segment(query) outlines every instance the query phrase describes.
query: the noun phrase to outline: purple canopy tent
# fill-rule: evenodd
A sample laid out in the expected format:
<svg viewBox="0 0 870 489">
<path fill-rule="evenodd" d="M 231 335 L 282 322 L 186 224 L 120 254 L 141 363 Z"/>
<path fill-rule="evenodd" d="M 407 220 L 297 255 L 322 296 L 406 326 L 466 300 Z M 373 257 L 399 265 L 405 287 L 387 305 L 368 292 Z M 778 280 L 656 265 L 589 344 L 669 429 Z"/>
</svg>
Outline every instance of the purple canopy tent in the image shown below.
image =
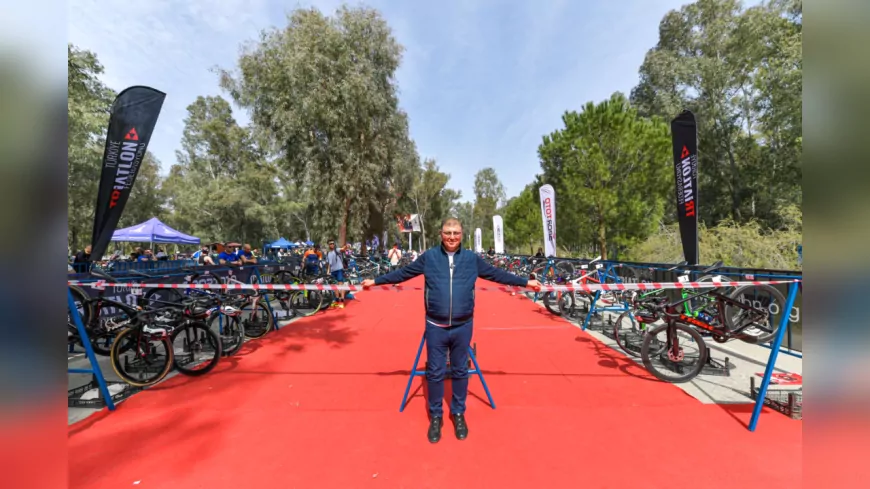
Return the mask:
<svg viewBox="0 0 870 489">
<path fill-rule="evenodd" d="M 182 233 L 169 227 L 156 218 L 152 218 L 145 222 L 131 227 L 116 230 L 113 234 L 111 241 L 132 242 L 166 243 L 171 244 L 184 244 L 193 245 L 200 244 L 200 239 Z"/>
</svg>

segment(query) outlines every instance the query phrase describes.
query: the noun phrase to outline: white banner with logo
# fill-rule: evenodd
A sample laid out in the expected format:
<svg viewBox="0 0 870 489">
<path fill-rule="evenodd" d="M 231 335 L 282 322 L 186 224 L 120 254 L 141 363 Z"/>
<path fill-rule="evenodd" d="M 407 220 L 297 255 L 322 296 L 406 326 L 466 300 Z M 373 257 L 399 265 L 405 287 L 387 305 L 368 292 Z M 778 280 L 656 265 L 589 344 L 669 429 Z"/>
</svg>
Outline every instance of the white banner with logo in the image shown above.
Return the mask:
<svg viewBox="0 0 870 489">
<path fill-rule="evenodd" d="M 494 246 L 496 254 L 504 254 L 504 231 L 503 220 L 500 215 L 493 216 L 494 238 Z"/>
<path fill-rule="evenodd" d="M 474 238 L 474 242 L 475 252 L 479 253 L 483 253 L 482 240 L 482 233 L 480 227 L 475 230 Z"/>
<path fill-rule="evenodd" d="M 556 256 L 556 216 L 555 193 L 553 187 L 548 184 L 540 187 L 539 191 L 541 204 L 543 227 L 544 242 L 545 246 L 544 248 L 545 256 L 550 257 Z"/>
</svg>

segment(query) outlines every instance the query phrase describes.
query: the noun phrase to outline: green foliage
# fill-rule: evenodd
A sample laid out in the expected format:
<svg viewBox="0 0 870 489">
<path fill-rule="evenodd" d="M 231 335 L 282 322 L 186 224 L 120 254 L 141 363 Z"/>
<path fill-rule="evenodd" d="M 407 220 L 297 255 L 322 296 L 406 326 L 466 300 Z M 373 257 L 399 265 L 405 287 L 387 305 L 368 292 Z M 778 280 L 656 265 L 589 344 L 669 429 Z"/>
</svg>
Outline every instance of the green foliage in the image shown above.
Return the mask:
<svg viewBox="0 0 870 489">
<path fill-rule="evenodd" d="M 668 127 L 661 120 L 641 118 L 622 94 L 616 93 L 610 99 L 599 104 L 587 103 L 581 112 L 567 112 L 563 117 L 564 128 L 545 137 L 539 149 L 543 174 L 540 181 L 553 185 L 556 195 L 557 244 L 576 251 L 588 243 L 595 243 L 598 253 L 607 258 L 609 251 L 623 249 L 645 238 L 655 230 L 655 224 L 663 217 L 666 198 L 672 194 L 671 147 Z"/>
<path fill-rule="evenodd" d="M 543 246 L 543 229 L 538 190 L 539 186 L 536 182 L 527 185 L 519 195 L 509 200 L 502 211 L 505 229 L 505 245 L 506 251 L 523 254 L 535 254 L 538 248 Z"/>
<path fill-rule="evenodd" d="M 254 139 L 250 130 L 239 126 L 233 117 L 230 104 L 221 97 L 199 97 L 188 107 L 182 139 L 182 149 L 177 152 L 178 163 L 173 166 L 165 183 L 168 205 L 172 211 L 167 220 L 173 225 L 200 238 L 205 242 L 235 240 L 252 243 L 256 247 L 264 239 L 291 232 L 292 239 L 305 238 L 300 226 L 290 219 L 293 206 L 286 197 L 276 165 L 268 161 Z"/>
<path fill-rule="evenodd" d="M 221 84 L 240 105 L 250 110 L 253 122 L 279 153 L 275 161 L 281 170 L 294 178 L 298 186 L 310 189 L 309 225 L 317 236 L 333 236 L 337 231 L 338 241 L 344 242 L 347 235 L 362 237 L 381 232 L 370 225 L 374 214 L 388 215 L 395 204 L 395 196 L 407 193 L 413 186 L 412 171 L 418 166 L 416 150 L 408 135 L 407 117 L 398 107 L 395 72 L 399 65 L 402 48 L 393 37 L 390 28 L 375 9 L 341 7 L 333 18 L 325 16 L 315 9 L 298 9 L 289 14 L 287 27 L 263 32 L 259 43 L 246 50 L 238 60 L 238 74 L 221 71 Z"/>
<path fill-rule="evenodd" d="M 800 270 L 801 266 L 798 262 L 797 246 L 802 242 L 801 221 L 799 211 L 795 206 L 789 206 L 779 210 L 780 219 L 788 224 L 780 230 L 765 229 L 760 222 L 756 221 L 740 224 L 730 219 L 720 222 L 717 226 L 710 228 L 702 225 L 699 229 L 700 257 L 701 263 L 713 263 L 720 260 L 730 266 L 752 268 L 762 268 L 784 270 Z M 682 250 L 679 232 L 676 224 L 661 226 L 657 233 L 646 241 L 633 247 L 628 253 L 626 258 L 630 261 L 662 263 L 676 263 L 682 260 Z"/>
<path fill-rule="evenodd" d="M 711 225 L 729 217 L 740 223 L 758 220 L 764 226 L 779 227 L 777 211 L 781 206 L 801 203 L 802 63 L 802 6 L 799 0 L 776 0 L 743 10 L 738 0 L 699 0 L 667 14 L 661 22 L 659 42 L 648 54 L 640 70 L 640 83 L 632 92 L 632 101 L 644 115 L 656 115 L 670 119 L 686 107 L 696 114 L 699 126 L 699 184 L 701 192 L 699 218 Z"/>
<path fill-rule="evenodd" d="M 68 240 L 70 248 L 75 252 L 91 242 L 93 228 L 94 208 L 99 184 L 101 159 L 105 142 L 105 134 L 108 121 L 108 112 L 115 95 L 111 90 L 99 81 L 98 76 L 103 72 L 103 68 L 93 53 L 78 48 L 70 44 L 68 48 Z"/>
</svg>

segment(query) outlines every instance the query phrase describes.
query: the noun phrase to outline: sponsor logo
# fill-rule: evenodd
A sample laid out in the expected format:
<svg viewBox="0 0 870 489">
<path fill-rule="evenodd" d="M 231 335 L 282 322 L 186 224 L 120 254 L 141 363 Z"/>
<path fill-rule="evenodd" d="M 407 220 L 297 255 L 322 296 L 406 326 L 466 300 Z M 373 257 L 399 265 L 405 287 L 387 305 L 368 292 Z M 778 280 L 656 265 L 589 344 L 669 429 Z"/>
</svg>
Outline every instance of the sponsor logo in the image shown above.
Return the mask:
<svg viewBox="0 0 870 489">
<path fill-rule="evenodd" d="M 695 158 L 693 155 L 692 156 L 685 145 L 681 153 L 681 162 L 677 170 L 678 194 L 678 199 L 683 205 L 683 213 L 685 217 L 694 217 L 696 213 L 694 198 L 694 191 L 693 180 L 696 167 Z"/>
<path fill-rule="evenodd" d="M 547 235 L 548 241 L 554 242 L 555 238 L 553 217 L 552 202 L 550 197 L 546 197 L 542 203 L 543 211 L 546 221 Z"/>
<path fill-rule="evenodd" d="M 143 156 L 145 145 L 139 142 L 137 130 L 133 127 L 124 137 L 124 141 L 110 141 L 105 164 L 106 168 L 115 168 L 114 184 L 109 203 L 109 209 L 116 207 L 123 191 L 129 191 L 132 185 L 131 178 L 136 175 Z"/>
</svg>

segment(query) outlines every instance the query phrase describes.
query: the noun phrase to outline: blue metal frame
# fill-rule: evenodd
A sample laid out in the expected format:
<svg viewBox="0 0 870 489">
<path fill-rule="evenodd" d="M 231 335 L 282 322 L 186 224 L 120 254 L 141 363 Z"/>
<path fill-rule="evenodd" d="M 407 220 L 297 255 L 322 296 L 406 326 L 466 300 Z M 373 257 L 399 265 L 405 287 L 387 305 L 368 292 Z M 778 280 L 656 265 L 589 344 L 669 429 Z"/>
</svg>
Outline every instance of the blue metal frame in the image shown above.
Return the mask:
<svg viewBox="0 0 870 489">
<path fill-rule="evenodd" d="M 96 378 L 102 396 L 106 405 L 110 411 L 114 411 L 116 408 L 111 395 L 108 390 L 108 387 L 97 360 L 90 341 L 75 303 L 72 294 L 68 288 L 68 306 L 69 310 L 77 329 L 87 356 L 91 364 L 91 369 L 74 369 L 68 368 L 68 373 L 91 374 Z"/>
<path fill-rule="evenodd" d="M 403 412 L 405 407 L 412 383 L 416 376 L 426 376 L 426 370 L 417 370 L 418 365 L 426 339 L 424 333 L 417 351 L 406 388 L 402 400 L 400 407 L 399 412 Z M 469 374 L 476 374 L 480 379 L 489 402 L 492 409 L 496 409 L 496 406 L 475 356 L 473 349 L 469 346 L 469 355 L 474 365 L 474 369 L 469 369 Z"/>
<path fill-rule="evenodd" d="M 771 352 L 757 397 L 752 416 L 748 427 L 749 431 L 754 432 L 758 422 L 774 369 L 777 357 L 780 351 L 781 345 L 786 331 L 789 318 L 789 314 L 783 314 L 776 337 L 771 347 Z M 797 294 L 799 283 L 796 282 L 789 285 L 788 298 L 787 296 L 785 311 L 790 311 L 794 304 Z"/>
<path fill-rule="evenodd" d="M 597 304 L 602 292 L 598 289 L 593 297 L 590 306 L 589 310 L 583 323 L 581 329 L 585 332 L 592 316 L 598 312 L 628 312 L 633 320 L 633 314 L 628 304 L 624 303 L 620 306 L 603 306 L 599 307 Z M 601 284 L 605 284 L 605 279 L 609 276 L 615 279 L 617 284 L 622 284 L 622 279 L 618 274 L 612 273 L 615 266 L 613 263 L 607 263 L 603 273 L 599 270 L 598 276 Z"/>
</svg>

